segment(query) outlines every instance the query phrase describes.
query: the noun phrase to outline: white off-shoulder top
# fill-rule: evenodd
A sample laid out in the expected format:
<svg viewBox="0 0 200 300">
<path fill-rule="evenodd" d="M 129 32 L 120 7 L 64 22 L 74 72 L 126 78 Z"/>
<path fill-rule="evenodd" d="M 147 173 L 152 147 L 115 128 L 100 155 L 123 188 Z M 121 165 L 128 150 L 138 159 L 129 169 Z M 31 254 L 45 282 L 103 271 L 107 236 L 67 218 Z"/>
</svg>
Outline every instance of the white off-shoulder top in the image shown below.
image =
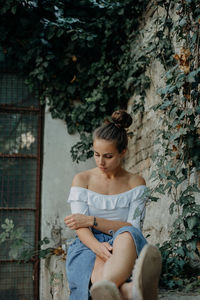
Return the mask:
<svg viewBox="0 0 200 300">
<path fill-rule="evenodd" d="M 145 193 L 146 185 L 140 185 L 128 191 L 118 194 L 108 195 L 97 193 L 91 190 L 84 188 L 75 186 L 71 187 L 69 196 L 68 201 L 71 206 L 71 210 L 72 214 L 77 213 L 94 216 L 111 220 L 118 220 L 131 223 L 134 226 L 141 230 L 142 228 L 143 222 L 145 215 L 145 208 L 146 200 Z"/>
</svg>

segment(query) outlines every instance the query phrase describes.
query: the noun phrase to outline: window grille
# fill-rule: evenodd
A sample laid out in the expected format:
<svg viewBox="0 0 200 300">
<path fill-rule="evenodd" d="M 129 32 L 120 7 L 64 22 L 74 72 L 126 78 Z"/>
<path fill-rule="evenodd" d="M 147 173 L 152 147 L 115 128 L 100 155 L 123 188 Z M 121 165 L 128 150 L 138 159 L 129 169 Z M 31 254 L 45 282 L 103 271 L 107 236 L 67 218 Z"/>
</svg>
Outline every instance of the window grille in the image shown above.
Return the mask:
<svg viewBox="0 0 200 300">
<path fill-rule="evenodd" d="M 15 227 L 22 227 L 24 240 L 36 248 L 39 237 L 39 224 L 40 192 L 41 144 L 42 118 L 43 111 L 39 103 L 38 91 L 31 92 L 25 83 L 23 78 L 16 73 L 9 72 L 4 66 L 0 70 L 0 171 L 0 224 L 4 223 L 6 218 L 13 220 Z M 10 257 L 9 253 L 10 243 L 0 244 L 0 300 L 38 300 L 38 259 L 26 263 L 20 262 Z"/>
</svg>

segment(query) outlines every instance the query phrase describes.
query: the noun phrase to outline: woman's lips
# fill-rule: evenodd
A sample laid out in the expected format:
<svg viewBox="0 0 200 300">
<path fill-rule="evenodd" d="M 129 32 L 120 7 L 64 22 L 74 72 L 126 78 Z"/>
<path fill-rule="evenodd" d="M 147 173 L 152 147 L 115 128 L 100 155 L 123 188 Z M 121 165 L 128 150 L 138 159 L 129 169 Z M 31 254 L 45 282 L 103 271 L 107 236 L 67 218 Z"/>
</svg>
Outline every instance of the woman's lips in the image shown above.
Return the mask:
<svg viewBox="0 0 200 300">
<path fill-rule="evenodd" d="M 99 167 L 100 169 L 104 171 L 105 170 L 107 169 L 104 167 Z"/>
</svg>

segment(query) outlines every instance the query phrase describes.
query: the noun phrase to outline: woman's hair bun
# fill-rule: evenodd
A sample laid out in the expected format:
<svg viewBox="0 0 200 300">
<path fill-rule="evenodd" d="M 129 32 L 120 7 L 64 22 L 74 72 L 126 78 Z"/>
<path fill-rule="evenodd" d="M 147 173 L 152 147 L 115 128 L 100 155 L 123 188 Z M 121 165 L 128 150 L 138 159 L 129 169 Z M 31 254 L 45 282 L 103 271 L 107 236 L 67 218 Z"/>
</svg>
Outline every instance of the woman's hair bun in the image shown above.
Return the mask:
<svg viewBox="0 0 200 300">
<path fill-rule="evenodd" d="M 112 120 L 117 127 L 126 128 L 128 128 L 132 123 L 132 119 L 131 115 L 126 112 L 127 111 L 122 110 L 118 110 L 118 111 L 113 112 L 112 117 L 111 115 Z"/>
</svg>

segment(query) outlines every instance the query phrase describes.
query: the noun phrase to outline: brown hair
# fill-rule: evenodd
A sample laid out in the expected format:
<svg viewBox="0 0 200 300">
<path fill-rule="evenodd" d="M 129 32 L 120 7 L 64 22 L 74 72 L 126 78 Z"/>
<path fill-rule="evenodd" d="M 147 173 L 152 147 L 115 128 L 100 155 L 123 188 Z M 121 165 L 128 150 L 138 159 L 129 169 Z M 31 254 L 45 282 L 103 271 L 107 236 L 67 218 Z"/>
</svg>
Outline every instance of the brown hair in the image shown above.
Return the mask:
<svg viewBox="0 0 200 300">
<path fill-rule="evenodd" d="M 128 142 L 128 137 L 125 128 L 128 128 L 132 123 L 132 118 L 130 114 L 123 110 L 114 111 L 111 117 L 112 121 L 108 121 L 108 120 L 95 130 L 93 134 L 93 140 L 98 139 L 103 139 L 108 141 L 112 141 L 116 143 L 117 150 L 118 150 L 120 154 L 123 150 L 127 148 Z"/>
</svg>

